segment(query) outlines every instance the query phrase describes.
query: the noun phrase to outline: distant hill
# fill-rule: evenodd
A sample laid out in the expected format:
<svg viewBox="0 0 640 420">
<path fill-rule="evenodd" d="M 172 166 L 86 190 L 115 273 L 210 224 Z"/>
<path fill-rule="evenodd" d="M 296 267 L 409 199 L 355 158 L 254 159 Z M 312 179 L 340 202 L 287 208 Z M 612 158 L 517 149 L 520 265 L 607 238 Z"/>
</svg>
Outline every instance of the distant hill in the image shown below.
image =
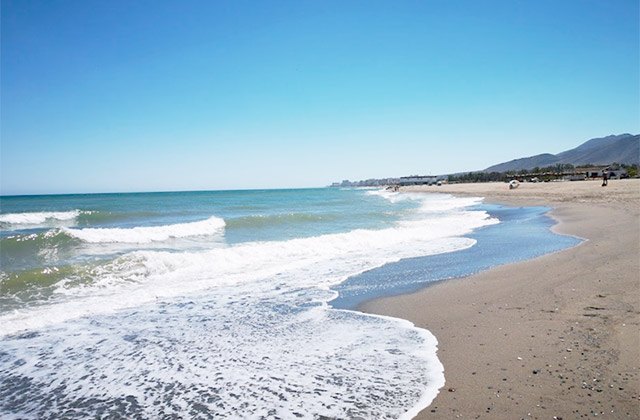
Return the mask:
<svg viewBox="0 0 640 420">
<path fill-rule="evenodd" d="M 640 164 L 640 135 L 623 134 L 591 139 L 573 149 L 555 155 L 547 153 L 514 160 L 494 165 L 484 170 L 488 172 L 498 172 L 517 171 L 539 167 L 546 167 L 558 164 L 582 165 L 586 164 L 603 165 L 614 163 L 627 164 Z"/>
</svg>

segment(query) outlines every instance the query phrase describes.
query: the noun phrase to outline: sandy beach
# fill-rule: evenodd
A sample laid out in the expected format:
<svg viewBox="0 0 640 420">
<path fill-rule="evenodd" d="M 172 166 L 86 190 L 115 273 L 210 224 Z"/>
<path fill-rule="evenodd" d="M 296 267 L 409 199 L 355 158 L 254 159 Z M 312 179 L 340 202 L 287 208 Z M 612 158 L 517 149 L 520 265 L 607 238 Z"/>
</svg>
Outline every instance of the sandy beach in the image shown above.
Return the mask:
<svg viewBox="0 0 640 420">
<path fill-rule="evenodd" d="M 439 357 L 445 368 L 446 383 L 433 403 L 416 418 L 565 419 L 592 417 L 640 419 L 640 180 L 611 180 L 606 188 L 597 181 L 539 183 L 525 183 L 511 191 L 505 183 L 495 183 L 408 187 L 403 191 L 426 191 L 486 197 L 484 201 L 512 205 L 544 205 L 553 209 L 550 214 L 559 222 L 553 229 L 559 233 L 578 236 L 586 240 L 579 246 L 529 261 L 498 267 L 471 277 L 444 281 L 412 294 L 372 301 L 362 306 L 363 311 L 407 319 L 433 332 L 439 342 Z"/>
</svg>

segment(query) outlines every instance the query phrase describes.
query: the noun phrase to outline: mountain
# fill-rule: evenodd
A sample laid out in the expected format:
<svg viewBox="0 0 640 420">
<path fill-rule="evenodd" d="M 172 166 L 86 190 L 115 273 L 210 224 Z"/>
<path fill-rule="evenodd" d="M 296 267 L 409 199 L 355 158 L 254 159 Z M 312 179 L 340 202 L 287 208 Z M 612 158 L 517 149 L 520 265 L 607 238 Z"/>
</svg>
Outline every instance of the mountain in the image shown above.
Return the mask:
<svg viewBox="0 0 640 420">
<path fill-rule="evenodd" d="M 538 167 L 545 167 L 560 164 L 582 165 L 586 164 L 605 165 L 613 163 L 628 164 L 640 164 L 640 135 L 623 134 L 619 135 L 612 135 L 601 138 L 596 138 L 589 140 L 575 148 L 555 155 L 547 153 L 514 160 L 494 165 L 484 170 L 487 172 L 499 172 L 516 171 Z"/>
</svg>

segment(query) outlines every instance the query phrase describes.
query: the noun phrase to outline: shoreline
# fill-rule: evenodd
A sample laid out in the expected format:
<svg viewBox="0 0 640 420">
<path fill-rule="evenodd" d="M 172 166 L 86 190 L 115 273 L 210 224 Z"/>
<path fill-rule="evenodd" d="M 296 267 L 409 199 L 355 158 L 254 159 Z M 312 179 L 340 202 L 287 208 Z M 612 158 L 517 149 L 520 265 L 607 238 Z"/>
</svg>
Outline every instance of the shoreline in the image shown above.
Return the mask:
<svg viewBox="0 0 640 420">
<path fill-rule="evenodd" d="M 610 418 L 639 418 L 640 414 L 640 273 L 640 180 L 613 180 L 604 188 L 594 181 L 531 184 L 525 183 L 513 191 L 501 183 L 406 187 L 402 190 L 484 196 L 485 202 L 519 206 L 542 205 L 552 208 L 550 216 L 558 222 L 551 229 L 557 233 L 575 236 L 585 240 L 577 246 L 530 260 L 499 266 L 472 276 L 438 282 L 412 294 L 383 298 L 365 303 L 358 308 L 364 312 L 406 319 L 432 332 L 439 341 L 438 356 L 444 366 L 446 383 L 430 406 L 420 412 L 415 418 L 573 418 L 599 416 Z"/>
</svg>

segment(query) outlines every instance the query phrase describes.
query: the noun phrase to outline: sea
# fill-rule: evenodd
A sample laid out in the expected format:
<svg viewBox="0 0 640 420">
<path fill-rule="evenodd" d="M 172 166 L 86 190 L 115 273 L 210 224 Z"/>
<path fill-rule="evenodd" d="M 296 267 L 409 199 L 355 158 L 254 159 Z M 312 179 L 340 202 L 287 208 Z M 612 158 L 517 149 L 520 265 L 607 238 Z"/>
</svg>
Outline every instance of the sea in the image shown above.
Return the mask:
<svg viewBox="0 0 640 420">
<path fill-rule="evenodd" d="M 552 233 L 553 221 L 544 207 L 508 207 L 484 203 L 482 197 L 460 197 L 437 193 L 400 193 L 377 189 L 306 189 L 18 196 L 0 197 L 0 417 L 4 419 L 103 418 L 179 418 L 326 419 L 330 418 L 409 419 L 430 404 L 444 384 L 447 370 L 437 358 L 437 337 L 405 320 L 360 313 L 359 304 L 374 298 L 411 292 L 438 281 L 465 276 L 499 265 L 536 257 L 577 245 L 581 239 Z"/>
</svg>

